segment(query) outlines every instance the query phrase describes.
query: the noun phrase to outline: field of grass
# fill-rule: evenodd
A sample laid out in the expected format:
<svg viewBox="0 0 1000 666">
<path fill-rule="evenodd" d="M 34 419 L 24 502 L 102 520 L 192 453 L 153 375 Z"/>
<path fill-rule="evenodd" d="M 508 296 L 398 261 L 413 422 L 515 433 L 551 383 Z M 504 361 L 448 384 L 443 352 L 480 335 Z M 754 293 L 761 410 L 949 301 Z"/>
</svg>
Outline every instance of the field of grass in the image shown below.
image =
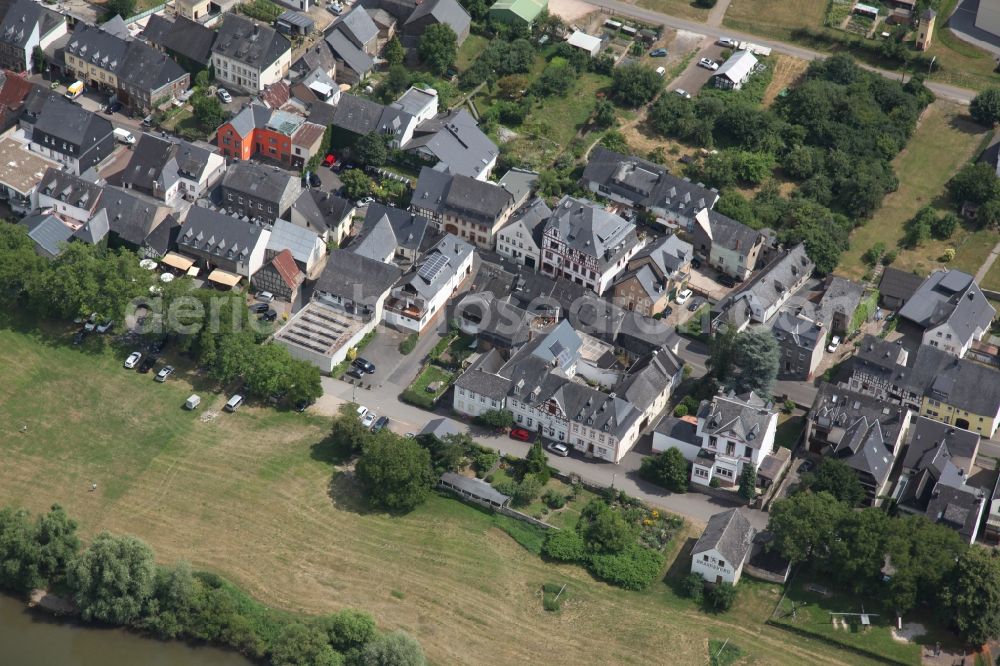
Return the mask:
<svg viewBox="0 0 1000 666">
<path fill-rule="evenodd" d="M 778 447 L 782 447 L 792 449 L 798 444 L 805 427 L 805 418 L 799 415 L 780 413 L 779 420 L 776 432 L 775 443 Z"/>
<path fill-rule="evenodd" d="M 1000 291 L 1000 261 L 996 261 L 986 274 L 981 282 L 980 287 L 993 291 Z"/>
<path fill-rule="evenodd" d="M 634 0 L 634 4 L 640 7 L 672 16 L 690 20 L 703 22 L 708 18 L 709 10 L 704 8 L 698 7 L 690 0 Z"/>
<path fill-rule="evenodd" d="M 164 384 L 121 368 L 122 352 L 68 346 L 69 330 L 49 338 L 8 328 L 0 328 L 0 438 L 4 448 L 0 474 L 0 504 L 19 504 L 38 512 L 58 501 L 78 520 L 85 539 L 103 530 L 136 535 L 150 543 L 164 563 L 182 559 L 225 575 L 264 602 L 293 611 L 320 613 L 353 606 L 373 613 L 382 628 L 406 630 L 420 640 L 433 664 L 479 664 L 487 654 L 492 664 L 662 663 L 666 653 L 675 664 L 705 664 L 708 640 L 730 635 L 751 662 L 773 664 L 864 664 L 872 662 L 763 624 L 780 595 L 778 587 L 742 581 L 735 610 L 723 615 L 706 614 L 661 585 L 643 593 L 630 593 L 594 581 L 581 567 L 550 565 L 496 527 L 517 531 L 518 526 L 455 500 L 438 496 L 407 516 L 393 517 L 366 511 L 347 476 L 335 472 L 325 419 L 250 406 L 203 422 L 200 417 L 221 407 L 225 396 L 213 394 L 180 362 L 177 377 Z M 568 583 L 569 597 L 559 614 L 546 614 L 540 601 L 543 583 Z M 200 411 L 183 411 L 183 399 L 195 389 L 204 397 Z M 677 571 L 682 573 L 694 534 L 684 534 Z M 536 534 L 518 536 L 528 547 L 537 547 Z"/>
<path fill-rule="evenodd" d="M 826 640 L 851 646 L 883 657 L 888 663 L 911 664 L 920 663 L 921 649 L 916 644 L 898 642 L 891 637 L 890 629 L 894 615 L 883 610 L 874 599 L 865 600 L 864 607 L 867 612 L 877 614 L 870 616 L 871 627 L 863 629 L 857 616 L 838 616 L 847 622 L 834 627 L 830 613 L 857 613 L 862 610 L 858 600 L 834 594 L 826 597 L 806 589 L 808 582 L 804 579 L 793 582 L 775 614 L 774 623 L 821 637 Z M 791 612 L 794 605 L 794 618 Z M 821 580 L 820 584 L 829 585 Z"/>
<path fill-rule="evenodd" d="M 448 388 L 454 377 L 452 373 L 437 366 L 427 364 L 400 397 L 410 403 L 432 409 L 434 403 Z M 440 382 L 439 386 L 433 391 L 428 390 L 432 383 Z"/>
<path fill-rule="evenodd" d="M 462 44 L 458 50 L 455 62 L 455 67 L 460 73 L 468 68 L 472 63 L 480 54 L 489 41 L 487 38 L 476 34 L 470 34 Z"/>
<path fill-rule="evenodd" d="M 760 36 L 790 41 L 792 32 L 796 29 L 805 27 L 817 28 L 823 25 L 828 3 L 814 0 L 732 0 L 722 23 L 726 26 Z"/>
<path fill-rule="evenodd" d="M 896 249 L 898 241 L 904 236 L 904 225 L 921 207 L 930 204 L 945 212 L 949 204 L 944 200 L 946 183 L 959 168 L 972 157 L 986 135 L 984 128 L 972 122 L 961 107 L 938 100 L 926 110 L 907 147 L 893 160 L 893 167 L 899 180 L 898 190 L 886 196 L 881 207 L 866 224 L 852 232 L 849 250 L 842 255 L 837 273 L 857 280 L 869 270 L 861 260 L 862 255 L 877 242 L 882 241 L 888 250 Z M 928 243 L 914 250 L 900 250 L 895 265 L 902 270 L 917 269 L 925 273 L 941 263 L 937 260 L 948 246 L 957 247 L 956 264 L 975 263 L 982 238 L 969 238 L 969 232 L 960 229 L 950 241 Z"/>
</svg>

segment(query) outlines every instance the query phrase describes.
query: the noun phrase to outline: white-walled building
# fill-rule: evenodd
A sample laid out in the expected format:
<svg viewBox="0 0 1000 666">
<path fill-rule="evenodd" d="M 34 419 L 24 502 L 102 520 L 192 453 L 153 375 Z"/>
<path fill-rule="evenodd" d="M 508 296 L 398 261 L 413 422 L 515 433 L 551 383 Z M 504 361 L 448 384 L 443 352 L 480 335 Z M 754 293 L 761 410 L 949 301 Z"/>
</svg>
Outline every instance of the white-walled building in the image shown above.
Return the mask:
<svg viewBox="0 0 1000 666">
<path fill-rule="evenodd" d="M 384 320 L 388 325 L 420 333 L 443 310 L 447 301 L 456 291 L 461 283 L 471 274 L 474 255 L 474 247 L 452 234 L 446 234 L 394 287 L 385 303 Z"/>
<path fill-rule="evenodd" d="M 756 531 L 741 509 L 733 509 L 712 515 L 704 532 L 693 548 L 691 571 L 700 575 L 708 582 L 715 584 L 723 583 L 736 584 L 740 579 L 744 565 L 751 552 Z"/>
<path fill-rule="evenodd" d="M 291 43 L 282 35 L 271 28 L 231 11 L 227 13 L 212 48 L 212 64 L 216 79 L 223 84 L 249 92 L 256 93 L 286 77 L 291 64 Z"/>
<path fill-rule="evenodd" d="M 752 392 L 739 396 L 731 392 L 717 395 L 710 401 L 703 401 L 699 407 L 696 436 L 700 449 L 692 460 L 692 482 L 708 486 L 715 477 L 723 485 L 732 486 L 738 484 L 744 466 L 751 465 L 757 470 L 766 456 L 773 450 L 779 413 L 771 402 L 766 402 Z"/>
<path fill-rule="evenodd" d="M 542 199 L 538 198 L 522 209 L 517 212 L 512 221 L 498 231 L 496 235 L 497 244 L 496 251 L 501 255 L 520 265 L 537 270 L 540 262 L 540 255 L 543 229 L 547 220 L 552 212 Z"/>
</svg>

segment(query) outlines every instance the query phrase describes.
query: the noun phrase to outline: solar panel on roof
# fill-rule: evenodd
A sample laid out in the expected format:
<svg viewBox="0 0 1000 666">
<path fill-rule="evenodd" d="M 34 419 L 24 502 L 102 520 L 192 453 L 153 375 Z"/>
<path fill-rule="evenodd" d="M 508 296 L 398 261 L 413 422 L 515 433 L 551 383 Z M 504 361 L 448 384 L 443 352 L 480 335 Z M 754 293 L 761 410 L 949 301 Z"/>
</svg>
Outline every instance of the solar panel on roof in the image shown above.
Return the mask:
<svg viewBox="0 0 1000 666">
<path fill-rule="evenodd" d="M 441 253 L 436 253 L 427 259 L 418 271 L 418 276 L 430 283 L 434 281 L 440 273 L 449 263 L 449 258 Z"/>
</svg>

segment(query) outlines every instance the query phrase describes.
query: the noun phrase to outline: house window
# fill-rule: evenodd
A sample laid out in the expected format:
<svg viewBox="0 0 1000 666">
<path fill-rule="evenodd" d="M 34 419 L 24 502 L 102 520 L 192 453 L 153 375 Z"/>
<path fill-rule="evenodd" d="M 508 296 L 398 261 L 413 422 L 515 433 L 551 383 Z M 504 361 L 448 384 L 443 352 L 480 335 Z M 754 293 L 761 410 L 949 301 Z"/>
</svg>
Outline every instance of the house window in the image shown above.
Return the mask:
<svg viewBox="0 0 1000 666">
<path fill-rule="evenodd" d="M 706 553 L 706 555 L 703 555 L 703 560 L 704 562 L 708 562 L 709 561 L 709 557 Z"/>
<path fill-rule="evenodd" d="M 718 566 L 723 567 L 725 567 L 725 561 L 720 559 L 718 562 Z"/>
<path fill-rule="evenodd" d="M 748 458 L 752 457 L 753 453 L 753 449 L 749 446 L 745 446 L 745 449 L 744 456 Z"/>
</svg>

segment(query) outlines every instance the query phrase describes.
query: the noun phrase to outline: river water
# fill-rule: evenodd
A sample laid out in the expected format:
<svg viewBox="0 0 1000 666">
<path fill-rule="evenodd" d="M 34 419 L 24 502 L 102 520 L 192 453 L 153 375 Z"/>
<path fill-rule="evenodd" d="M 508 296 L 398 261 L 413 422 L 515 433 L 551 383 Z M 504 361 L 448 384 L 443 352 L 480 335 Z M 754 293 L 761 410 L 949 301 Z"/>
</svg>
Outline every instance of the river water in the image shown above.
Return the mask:
<svg viewBox="0 0 1000 666">
<path fill-rule="evenodd" d="M 208 647 L 192 647 L 177 641 L 164 642 L 145 638 L 118 629 L 99 629 L 68 622 L 57 621 L 43 613 L 28 611 L 24 603 L 16 599 L 0 594 L 0 664 L 7 666 L 251 666 L 251 662 L 236 653 Z"/>
</svg>

